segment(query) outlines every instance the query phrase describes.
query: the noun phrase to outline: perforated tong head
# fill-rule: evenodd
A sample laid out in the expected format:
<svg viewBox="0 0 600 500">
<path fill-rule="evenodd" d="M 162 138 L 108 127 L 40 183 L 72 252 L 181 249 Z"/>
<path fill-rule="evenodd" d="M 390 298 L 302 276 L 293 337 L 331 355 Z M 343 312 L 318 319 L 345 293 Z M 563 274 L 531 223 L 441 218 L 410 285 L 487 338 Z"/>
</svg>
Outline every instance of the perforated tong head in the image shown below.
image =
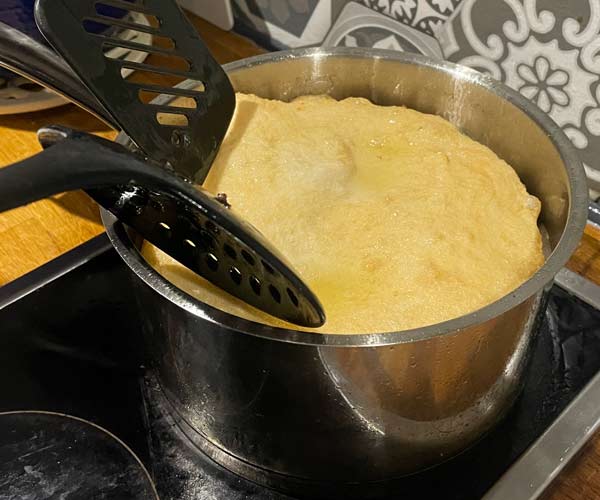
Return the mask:
<svg viewBox="0 0 600 500">
<path fill-rule="evenodd" d="M 47 127 L 39 131 L 38 136 L 45 150 L 37 155 L 0 170 L 0 211 L 8 210 L 67 190 L 84 189 L 98 203 L 149 241 L 193 271 L 234 296 L 274 316 L 299 325 L 315 327 L 324 324 L 325 316 L 319 301 L 285 260 L 255 228 L 235 215 L 234 211 L 207 192 L 165 170 L 155 163 L 133 154 L 121 145 L 98 137 L 60 127 Z"/>
</svg>

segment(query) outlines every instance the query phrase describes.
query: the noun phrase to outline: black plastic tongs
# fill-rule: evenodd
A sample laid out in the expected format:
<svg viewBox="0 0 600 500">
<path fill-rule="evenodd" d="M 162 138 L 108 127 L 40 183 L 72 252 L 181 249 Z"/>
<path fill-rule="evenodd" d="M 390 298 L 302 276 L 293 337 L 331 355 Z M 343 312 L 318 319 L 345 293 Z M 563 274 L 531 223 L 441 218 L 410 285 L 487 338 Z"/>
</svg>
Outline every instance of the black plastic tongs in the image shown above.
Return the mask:
<svg viewBox="0 0 600 500">
<path fill-rule="evenodd" d="M 101 205 L 148 240 L 189 268 L 238 298 L 273 315 L 297 324 L 314 327 L 322 325 L 325 320 L 323 309 L 316 297 L 272 246 L 253 228 L 233 213 L 230 207 L 192 184 L 204 180 L 226 132 L 235 107 L 235 96 L 227 75 L 214 59 L 179 7 L 171 0 L 36 0 L 36 20 L 42 33 L 67 62 L 100 104 L 97 114 L 107 116 L 132 138 L 138 149 L 133 152 L 122 146 L 90 135 L 58 127 L 48 127 L 39 131 L 38 136 L 46 150 L 36 156 L 0 170 L 0 209 L 5 210 L 67 190 L 83 188 Z M 181 70 L 110 58 L 106 51 L 114 46 L 175 57 L 185 62 L 186 69 Z M 195 90 L 126 81 L 121 74 L 125 68 L 185 78 L 199 82 Z M 147 32 L 171 42 L 160 48 L 114 38 L 110 29 L 98 32 L 98 25 L 115 26 Z M 141 92 L 152 92 L 186 99 L 186 108 L 168 104 L 146 104 L 141 98 Z M 134 23 L 128 12 L 142 13 L 155 22 L 153 26 Z M 102 14 L 102 5 L 122 9 L 122 15 L 111 17 Z M 166 122 L 160 119 L 163 114 L 172 118 Z"/>
</svg>

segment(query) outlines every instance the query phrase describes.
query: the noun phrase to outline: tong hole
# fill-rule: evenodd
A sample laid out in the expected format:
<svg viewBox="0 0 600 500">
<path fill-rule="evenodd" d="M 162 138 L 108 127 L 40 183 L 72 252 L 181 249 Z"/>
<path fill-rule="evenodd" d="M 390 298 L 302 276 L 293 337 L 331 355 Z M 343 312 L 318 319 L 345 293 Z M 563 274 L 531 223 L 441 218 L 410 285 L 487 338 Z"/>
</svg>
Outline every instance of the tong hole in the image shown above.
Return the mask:
<svg viewBox="0 0 600 500">
<path fill-rule="evenodd" d="M 234 249 L 228 244 L 224 244 L 223 248 L 225 252 L 230 258 L 235 260 L 237 256 L 237 255 Z"/>
<path fill-rule="evenodd" d="M 246 251 L 247 250 L 242 249 L 241 252 L 241 254 L 243 258 L 248 264 L 253 266 L 255 263 L 255 261 L 251 254 Z"/>
<path fill-rule="evenodd" d="M 196 233 L 196 237 L 200 240 L 199 241 L 200 244 L 207 248 L 214 248 L 216 245 L 214 237 L 206 231 L 202 230 L 200 230 Z"/>
<path fill-rule="evenodd" d="M 232 280 L 235 284 L 240 285 L 242 280 L 242 275 L 240 271 L 234 266 L 233 266 L 229 269 L 229 273 Z"/>
<path fill-rule="evenodd" d="M 177 97 L 175 94 L 163 93 L 141 89 L 138 92 L 138 97 L 141 103 L 149 103 L 156 99 L 160 99 L 168 101 L 162 104 L 165 105 L 176 108 L 193 109 L 197 109 L 197 104 L 195 98 L 181 96 Z"/>
<path fill-rule="evenodd" d="M 38 92 L 44 89 L 43 88 L 43 87 L 33 82 L 32 82 L 25 80 L 21 81 L 17 80 L 16 85 L 19 89 L 22 89 L 31 92 Z"/>
<path fill-rule="evenodd" d="M 97 2 L 95 5 L 95 9 L 98 14 L 108 17 L 117 19 L 121 19 L 127 14 L 127 10 L 117 8 L 111 5 L 107 4 L 103 2 Z"/>
<path fill-rule="evenodd" d="M 157 66 L 150 66 L 147 62 L 141 63 L 130 62 L 126 60 L 120 60 L 120 74 L 123 79 L 125 79 L 133 72 L 135 72 L 136 78 L 136 85 L 139 81 L 143 85 L 155 81 L 162 81 L 164 85 L 174 85 L 184 77 L 178 75 L 182 74 L 185 75 L 185 72 L 172 68 Z M 168 83 L 164 80 L 168 78 L 170 83 Z M 179 76 L 179 80 L 176 79 Z"/>
<path fill-rule="evenodd" d="M 259 279 L 255 276 L 251 275 L 253 276 L 250 276 L 249 281 L 251 287 L 255 294 L 259 296 L 261 292 L 261 283 Z"/>
<path fill-rule="evenodd" d="M 267 263 L 263 260 L 264 261 L 261 261 L 264 268 L 268 273 L 274 275 L 275 273 L 274 269 Z"/>
<path fill-rule="evenodd" d="M 114 5 L 117 2 L 112 2 L 108 0 L 107 1 L 97 2 L 95 6 L 96 13 L 106 18 L 111 18 L 117 20 L 124 20 L 131 26 L 139 26 L 143 28 L 147 27 L 143 22 L 138 24 L 136 17 L 131 15 L 127 16 L 127 14 L 134 12 L 138 13 L 141 10 L 136 9 L 135 2 L 131 2 L 131 0 L 123 0 L 128 3 L 131 3 L 131 7 L 127 5 L 127 10 L 125 10 L 125 5 L 120 8 Z M 154 15 L 144 12 L 143 15 L 151 26 L 156 27 L 160 26 L 160 20 Z"/>
<path fill-rule="evenodd" d="M 176 126 L 180 126 L 187 127 L 189 123 L 187 116 L 183 114 L 177 113 L 173 113 L 160 112 L 156 113 L 156 121 L 161 125 Z"/>
<path fill-rule="evenodd" d="M 161 234 L 161 237 L 166 238 L 171 238 L 172 233 L 171 232 L 171 228 L 167 223 L 163 222 L 159 222 L 157 226 Z M 143 208 L 139 206 L 134 209 L 136 210 L 135 211 L 136 215 L 141 215 Z"/>
<path fill-rule="evenodd" d="M 149 44 L 144 42 L 147 36 L 145 31 L 143 31 L 132 29 L 127 29 L 132 36 L 132 40 L 136 43 L 147 47 L 151 49 L 155 46 L 171 50 L 175 48 L 175 43 L 173 39 L 169 37 L 156 34 L 155 30 L 152 30 L 152 43 Z"/>
<path fill-rule="evenodd" d="M 213 254 L 212 253 L 208 253 L 206 257 L 206 262 L 208 266 L 212 271 L 216 271 L 218 267 L 218 258 Z"/>
<path fill-rule="evenodd" d="M 111 25 L 105 22 L 101 22 L 96 20 L 86 19 L 82 21 L 82 25 L 86 32 L 94 34 L 106 32 L 111 28 Z"/>
<path fill-rule="evenodd" d="M 131 49 L 123 48 L 119 46 L 104 43 L 103 48 L 104 56 L 109 59 L 119 60 L 123 60 L 127 56 L 133 56 L 137 60 L 143 60 L 147 58 L 150 52 Z M 118 48 L 120 50 L 115 50 Z"/>
<path fill-rule="evenodd" d="M 107 16 L 98 17 L 85 18 L 81 23 L 86 32 L 106 37 L 113 36 L 116 31 L 124 25 L 127 25 L 127 30 L 131 37 L 136 43 L 144 45 L 150 48 L 154 45 L 169 49 L 175 49 L 175 41 L 170 37 L 158 35 L 156 28 L 136 23 L 130 20 L 124 21 L 120 19 Z M 152 44 L 144 43 L 148 33 L 152 33 Z M 143 14 L 150 17 L 151 22 L 154 17 Z"/>
<path fill-rule="evenodd" d="M 105 57 L 111 59 L 124 61 L 125 66 L 127 61 L 124 57 L 128 56 L 128 60 L 143 61 L 143 65 L 150 72 L 155 68 L 171 69 L 177 71 L 190 71 L 191 67 L 191 63 L 183 57 L 171 54 L 163 54 L 154 50 L 150 47 L 146 50 L 133 49 L 120 45 L 116 42 L 104 42 L 102 47 Z M 123 71 L 120 73 L 123 75 Z"/>
<path fill-rule="evenodd" d="M 192 79 L 194 78 L 188 78 L 186 83 L 192 84 L 194 85 L 193 90 L 200 93 L 205 92 L 206 88 L 206 87 L 203 81 Z"/>
<path fill-rule="evenodd" d="M 281 303 L 281 295 L 279 291 L 273 284 L 269 285 L 269 291 L 272 297 L 277 303 Z"/>
<path fill-rule="evenodd" d="M 185 243 L 189 246 L 195 249 L 196 248 L 196 244 L 192 241 L 188 239 L 185 239 L 184 242 Z"/>
<path fill-rule="evenodd" d="M 299 303 L 298 299 L 294 293 L 290 288 L 287 288 L 286 290 L 289 297 L 291 301 L 295 307 L 298 307 Z"/>
<path fill-rule="evenodd" d="M 122 19 L 129 11 L 140 12 L 144 11 L 138 5 L 136 9 L 136 0 L 123 0 L 119 1 L 103 0 L 95 3 L 95 10 L 99 15 L 116 19 Z M 144 15 L 152 25 L 156 26 L 159 25 L 159 21 L 157 17 L 146 12 L 143 12 Z M 131 5 L 123 5 L 125 2 Z M 133 21 L 129 21 L 133 24 L 137 24 Z"/>
</svg>

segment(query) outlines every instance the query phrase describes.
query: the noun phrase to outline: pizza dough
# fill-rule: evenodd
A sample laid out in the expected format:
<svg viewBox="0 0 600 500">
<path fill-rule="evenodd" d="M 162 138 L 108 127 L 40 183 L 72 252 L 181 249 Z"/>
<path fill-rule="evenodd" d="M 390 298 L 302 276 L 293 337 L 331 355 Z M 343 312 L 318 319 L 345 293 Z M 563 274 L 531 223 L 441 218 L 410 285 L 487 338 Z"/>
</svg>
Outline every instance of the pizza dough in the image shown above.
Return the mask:
<svg viewBox="0 0 600 500">
<path fill-rule="evenodd" d="M 338 101 L 326 96 L 303 96 L 289 103 L 237 93 L 236 114 L 204 186 L 213 193 L 225 192 L 235 211 L 255 226 L 278 248 L 321 300 L 327 315 L 327 323 L 317 331 L 329 333 L 369 333 L 395 331 L 424 326 L 461 316 L 488 304 L 515 289 L 543 264 L 542 239 L 536 222 L 541 208 L 538 199 L 528 194 L 514 170 L 489 149 L 462 134 L 445 119 L 402 107 L 379 106 L 359 97 Z M 157 271 L 186 292 L 215 307 L 241 317 L 268 324 L 295 328 L 229 296 L 146 243 L 142 254 Z"/>
</svg>

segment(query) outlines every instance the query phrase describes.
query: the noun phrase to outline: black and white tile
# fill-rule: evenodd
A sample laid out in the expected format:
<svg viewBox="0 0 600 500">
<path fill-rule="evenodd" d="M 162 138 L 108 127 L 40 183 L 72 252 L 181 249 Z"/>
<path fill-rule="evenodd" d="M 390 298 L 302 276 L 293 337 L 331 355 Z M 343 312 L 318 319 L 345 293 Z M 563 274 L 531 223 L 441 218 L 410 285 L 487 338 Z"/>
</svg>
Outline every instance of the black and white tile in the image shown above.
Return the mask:
<svg viewBox="0 0 600 500">
<path fill-rule="evenodd" d="M 442 57 L 441 47 L 434 37 L 393 19 L 356 2 L 349 2 L 342 10 L 322 44 L 328 46 L 363 47 L 402 51 L 414 52 L 438 58 Z"/>
<path fill-rule="evenodd" d="M 571 0 L 567 2 L 556 0 L 534 1 L 465 0 L 455 14 L 437 34 L 446 59 L 473 67 L 502 81 L 536 103 L 543 110 L 561 127 L 574 144 L 586 166 L 591 187 L 600 192 L 600 0 Z"/>
<path fill-rule="evenodd" d="M 233 0 L 233 9 L 235 21 L 235 28 L 250 36 L 255 35 L 258 42 L 262 42 L 275 48 L 286 48 L 315 45 L 320 44 L 329 30 L 332 19 L 332 0 Z"/>
<path fill-rule="evenodd" d="M 450 16 L 455 11 L 462 0 L 363 0 L 363 4 L 374 10 L 399 21 L 423 32 L 432 35 L 439 29 Z"/>
</svg>

